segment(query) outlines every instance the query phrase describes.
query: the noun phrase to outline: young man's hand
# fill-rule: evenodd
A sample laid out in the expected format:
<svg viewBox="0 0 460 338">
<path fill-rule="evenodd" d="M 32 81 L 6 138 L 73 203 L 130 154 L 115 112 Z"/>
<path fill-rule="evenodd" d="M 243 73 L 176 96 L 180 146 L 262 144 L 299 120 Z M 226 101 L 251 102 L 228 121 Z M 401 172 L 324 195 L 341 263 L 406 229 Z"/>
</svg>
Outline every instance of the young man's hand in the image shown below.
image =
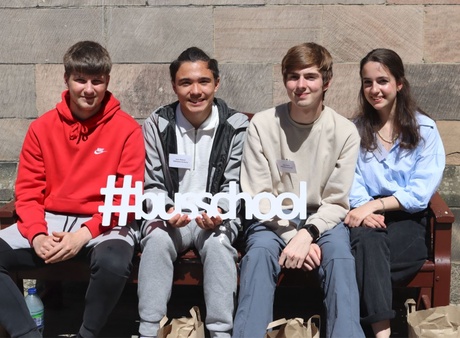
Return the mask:
<svg viewBox="0 0 460 338">
<path fill-rule="evenodd" d="M 48 252 L 54 248 L 55 246 L 59 244 L 59 243 L 58 239 L 53 236 L 51 236 L 43 234 L 40 234 L 33 238 L 32 245 L 37 255 L 44 260 Z"/>
<path fill-rule="evenodd" d="M 212 230 L 221 225 L 223 221 L 221 217 L 220 216 L 210 217 L 204 212 L 199 216 L 197 218 L 196 216 L 195 220 L 198 226 L 203 229 L 206 230 Z M 222 214 L 222 209 L 218 207 L 218 212 Z"/>
<path fill-rule="evenodd" d="M 315 269 L 320 266 L 321 260 L 321 251 L 320 246 L 315 243 L 310 244 L 310 249 L 308 254 L 303 264 L 303 269 L 310 271 L 314 270 Z"/>
<path fill-rule="evenodd" d="M 300 229 L 295 236 L 291 239 L 282 252 L 279 259 L 279 263 L 282 267 L 295 269 L 299 269 L 303 267 L 306 260 L 308 254 L 309 256 L 310 249 L 313 239 L 306 229 Z"/>
<path fill-rule="evenodd" d="M 167 221 L 167 224 L 171 226 L 171 227 L 178 228 L 186 226 L 191 220 L 189 216 L 185 214 L 177 214 Z M 167 213 L 170 214 L 174 212 L 175 211 L 174 207 L 172 207 L 168 209 Z"/>
<path fill-rule="evenodd" d="M 45 263 L 55 263 L 67 260 L 74 257 L 82 248 L 82 247 L 88 243 L 92 236 L 89 230 L 86 226 L 84 226 L 75 232 L 53 232 L 52 235 L 57 243 L 54 247 L 47 252 L 44 256 Z"/>
</svg>

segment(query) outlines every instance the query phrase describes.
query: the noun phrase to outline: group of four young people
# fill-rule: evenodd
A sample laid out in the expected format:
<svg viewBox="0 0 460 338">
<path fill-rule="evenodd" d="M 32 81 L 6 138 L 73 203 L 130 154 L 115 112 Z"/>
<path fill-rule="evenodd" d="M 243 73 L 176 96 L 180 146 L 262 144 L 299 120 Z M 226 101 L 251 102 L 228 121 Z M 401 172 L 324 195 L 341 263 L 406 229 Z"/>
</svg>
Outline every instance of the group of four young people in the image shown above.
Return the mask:
<svg viewBox="0 0 460 338">
<path fill-rule="evenodd" d="M 170 66 L 171 83 L 178 100 L 153 112 L 142 126 L 120 109 L 120 103 L 107 89 L 110 80 L 111 60 L 106 50 L 96 42 L 82 41 L 72 46 L 64 56 L 66 90 L 56 108 L 34 121 L 28 130 L 20 156 L 16 192 L 17 223 L 0 232 L 0 323 L 12 337 L 40 337 L 21 294 L 7 272 L 14 267 L 34 267 L 75 258 L 87 259 L 92 270 L 79 337 L 95 337 L 100 333 L 119 297 L 129 275 L 134 246 L 139 241 L 142 252 L 138 287 L 140 323 L 139 334 L 143 337 L 156 337 L 160 321 L 166 313 L 173 282 L 173 263 L 180 253 L 193 246 L 199 252 L 204 268 L 204 294 L 207 313 L 205 323 L 211 337 L 262 338 L 272 317 L 275 288 L 280 268 L 304 269 L 316 272 L 324 293 L 327 337 L 364 337 L 360 322 L 371 324 L 377 337 L 390 336 L 390 319 L 394 317 L 391 301 L 392 283 L 404 282 L 416 273 L 427 256 L 425 241 L 426 206 L 441 180 L 445 157 L 442 143 L 434 122 L 415 106 L 399 55 L 388 49 L 374 49 L 361 62 L 360 112 L 355 124 L 324 105 L 324 96 L 332 82 L 332 57 L 325 48 L 314 43 L 305 43 L 292 47 L 283 58 L 281 68 L 289 102 L 254 115 L 250 123 L 245 115 L 232 109 L 215 96 L 220 84 L 218 63 L 196 47 L 188 48 Z M 186 212 L 175 210 L 174 193 L 224 193 L 229 191 L 230 182 L 240 182 L 239 189 L 253 196 L 265 192 L 277 196 L 283 193 L 300 194 L 300 182 L 307 182 L 307 219 L 227 219 L 204 212 L 194 219 Z M 98 207 L 104 202 L 99 189 L 105 186 L 108 175 L 116 175 L 116 187 L 122 187 L 124 175 L 131 175 L 135 181 L 144 181 L 144 192 L 165 193 L 165 210 L 173 215 L 169 220 L 155 219 L 137 223 L 132 217 L 128 226 L 118 226 L 118 214 L 112 214 L 110 226 L 103 226 Z M 245 253 L 239 265 L 240 282 L 237 296 L 237 252 L 233 244 L 240 231 L 244 231 Z M 218 212 L 227 213 L 230 207 L 226 199 L 219 199 Z M 293 209 L 292 200 L 283 199 L 283 209 L 288 213 Z M 262 200 L 259 207 L 262 213 L 269 212 L 270 204 Z M 153 206 L 145 203 L 147 213 Z"/>
</svg>

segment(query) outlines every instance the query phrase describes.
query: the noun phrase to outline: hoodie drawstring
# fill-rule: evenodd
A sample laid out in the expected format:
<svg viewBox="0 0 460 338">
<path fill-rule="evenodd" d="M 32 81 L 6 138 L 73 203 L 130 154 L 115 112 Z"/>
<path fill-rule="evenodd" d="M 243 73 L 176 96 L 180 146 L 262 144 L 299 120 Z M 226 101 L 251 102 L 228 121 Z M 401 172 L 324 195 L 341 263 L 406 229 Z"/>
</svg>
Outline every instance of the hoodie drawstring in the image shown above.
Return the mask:
<svg viewBox="0 0 460 338">
<path fill-rule="evenodd" d="M 69 138 L 70 140 L 74 140 L 77 139 L 77 145 L 80 141 L 81 140 L 86 141 L 88 138 L 88 128 L 80 123 L 76 122 L 72 127 Z"/>
</svg>

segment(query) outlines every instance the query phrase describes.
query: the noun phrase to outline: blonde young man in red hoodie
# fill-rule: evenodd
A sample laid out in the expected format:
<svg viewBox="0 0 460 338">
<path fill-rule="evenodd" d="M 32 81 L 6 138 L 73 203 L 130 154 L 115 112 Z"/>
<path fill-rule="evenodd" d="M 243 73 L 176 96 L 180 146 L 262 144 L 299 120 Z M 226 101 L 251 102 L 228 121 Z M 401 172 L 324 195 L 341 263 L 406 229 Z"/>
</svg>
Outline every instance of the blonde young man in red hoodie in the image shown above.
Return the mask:
<svg viewBox="0 0 460 338">
<path fill-rule="evenodd" d="M 93 337 L 98 335 L 119 298 L 130 272 L 136 230 L 131 226 L 119 226 L 117 215 L 112 214 L 109 226 L 102 226 L 102 217 L 97 208 L 105 202 L 100 189 L 106 185 L 108 175 L 116 175 L 116 187 L 122 187 L 124 175 L 132 175 L 134 181 L 143 181 L 145 152 L 141 128 L 135 120 L 120 109 L 120 102 L 107 90 L 110 78 L 111 62 L 109 54 L 100 44 L 90 41 L 81 41 L 70 47 L 64 57 L 66 91 L 62 92 L 62 100 L 56 107 L 33 122 L 26 135 L 21 153 L 15 190 L 18 223 L 0 231 L 0 323 L 12 337 L 40 337 L 41 335 L 29 314 L 23 296 L 8 274 L 9 269 L 20 267 L 32 268 L 80 257 L 89 261 L 91 272 L 91 277 L 86 296 L 85 310 L 78 336 Z M 113 204 L 119 203 L 115 197 Z"/>
</svg>

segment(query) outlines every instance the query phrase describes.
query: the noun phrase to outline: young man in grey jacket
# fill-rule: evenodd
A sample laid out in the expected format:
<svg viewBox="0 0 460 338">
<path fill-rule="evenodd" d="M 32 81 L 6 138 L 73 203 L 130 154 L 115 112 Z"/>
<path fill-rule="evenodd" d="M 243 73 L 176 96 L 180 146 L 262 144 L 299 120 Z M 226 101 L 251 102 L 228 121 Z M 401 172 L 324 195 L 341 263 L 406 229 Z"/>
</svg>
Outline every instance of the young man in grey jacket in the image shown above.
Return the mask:
<svg viewBox="0 0 460 338">
<path fill-rule="evenodd" d="M 230 182 L 235 181 L 239 187 L 239 169 L 248 120 L 245 115 L 229 108 L 224 101 L 214 97 L 219 87 L 219 73 L 217 61 L 211 58 L 198 48 L 192 47 L 183 52 L 170 66 L 172 86 L 178 98 L 176 102 L 159 108 L 146 120 L 143 127 L 146 151 L 145 193 L 164 194 L 165 204 L 161 214 L 171 216 L 144 221 L 141 228 L 141 248 L 143 252 L 140 265 L 138 290 L 140 322 L 139 332 L 141 336 L 152 337 L 157 335 L 160 321 L 167 312 L 167 304 L 171 294 L 173 278 L 173 263 L 181 252 L 193 247 L 199 252 L 204 268 L 204 293 L 207 312 L 205 323 L 212 337 L 230 337 L 233 324 L 234 305 L 237 286 L 237 252 L 232 244 L 237 236 L 240 223 L 239 219 L 224 220 L 218 215 L 211 216 L 202 210 L 196 217 L 181 209 L 176 210 L 177 203 L 174 199 L 175 194 L 193 193 L 197 195 L 224 193 L 229 191 Z M 219 199 L 218 210 L 221 214 L 229 211 L 228 199 Z M 151 212 L 159 206 L 146 202 L 146 213 Z"/>
</svg>

